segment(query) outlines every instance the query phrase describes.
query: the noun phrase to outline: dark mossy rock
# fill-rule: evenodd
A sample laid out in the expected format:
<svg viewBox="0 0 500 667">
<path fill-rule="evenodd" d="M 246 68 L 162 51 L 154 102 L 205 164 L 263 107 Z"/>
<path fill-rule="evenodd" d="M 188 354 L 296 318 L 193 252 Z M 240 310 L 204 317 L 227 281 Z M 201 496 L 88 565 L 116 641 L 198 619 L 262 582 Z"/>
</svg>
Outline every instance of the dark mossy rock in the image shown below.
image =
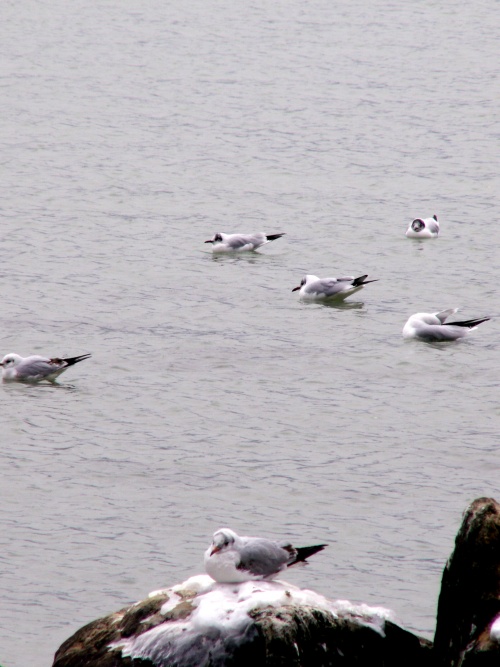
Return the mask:
<svg viewBox="0 0 500 667">
<path fill-rule="evenodd" d="M 435 657 L 437 667 L 487 667 L 500 665 L 500 642 L 490 635 L 490 627 L 500 613 L 500 505 L 491 498 L 479 498 L 471 503 L 465 512 L 461 528 L 457 534 L 455 548 L 444 570 L 439 600 L 435 640 Z"/>
<path fill-rule="evenodd" d="M 268 667 L 325 667 L 330 666 L 349 667 L 353 666 L 360 667 L 418 667 L 429 664 L 432 647 L 431 642 L 416 636 L 390 621 L 385 619 L 381 628 L 377 628 L 355 617 L 340 615 L 336 618 L 314 609 L 295 610 L 283 608 L 277 610 L 272 608 L 268 610 L 260 610 L 251 614 L 256 622 L 257 635 L 254 642 L 256 664 Z"/>
<path fill-rule="evenodd" d="M 339 606 L 310 591 L 303 591 L 283 582 L 246 582 L 242 584 L 217 584 L 205 576 L 200 576 L 121 611 L 87 625 L 62 645 L 55 656 L 54 667 L 118 667 L 124 665 L 135 665 L 161 667 L 242 667 L 253 665 L 269 667 L 401 667 L 415 667 L 429 663 L 431 644 L 406 631 L 387 619 L 387 610 L 351 605 L 342 602 Z"/>
<path fill-rule="evenodd" d="M 134 664 L 133 660 L 123 659 L 119 650 L 108 650 L 109 645 L 123 637 L 129 637 L 139 634 L 165 620 L 163 616 L 159 616 L 159 611 L 164 603 L 168 601 L 168 593 L 156 595 L 136 604 L 85 625 L 61 645 L 56 654 L 53 665 L 59 667 L 84 667 L 88 666 L 115 667 Z M 147 667 L 147 662 L 140 660 L 141 667 Z"/>
<path fill-rule="evenodd" d="M 299 589 L 284 582 L 265 581 L 236 584 L 217 584 L 205 575 L 194 577 L 179 586 L 152 594 L 148 599 L 84 626 L 57 650 L 53 667 L 119 667 L 123 666 L 186 667 L 356 667 L 500 667 L 500 505 L 492 498 L 478 498 L 466 510 L 453 553 L 444 569 L 434 645 L 406 631 L 391 621 L 385 610 L 332 602 L 313 592 Z"/>
</svg>

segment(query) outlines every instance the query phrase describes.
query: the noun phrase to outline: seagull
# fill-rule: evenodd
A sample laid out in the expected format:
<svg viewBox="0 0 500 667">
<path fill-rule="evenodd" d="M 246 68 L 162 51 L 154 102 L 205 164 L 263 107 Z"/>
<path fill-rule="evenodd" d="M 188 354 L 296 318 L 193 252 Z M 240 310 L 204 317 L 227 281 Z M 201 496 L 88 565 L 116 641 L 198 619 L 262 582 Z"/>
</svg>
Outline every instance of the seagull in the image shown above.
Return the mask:
<svg viewBox="0 0 500 667">
<path fill-rule="evenodd" d="M 404 327 L 402 333 L 404 338 L 415 338 L 428 342 L 453 341 L 465 337 L 480 324 L 489 320 L 488 317 L 455 322 L 446 322 L 446 319 L 457 312 L 459 308 L 455 308 L 433 313 L 416 313 L 409 318 Z"/>
<path fill-rule="evenodd" d="M 332 277 L 328 278 L 321 278 L 310 274 L 303 277 L 299 286 L 292 289 L 292 292 L 300 290 L 300 296 L 302 300 L 321 302 L 333 300 L 342 301 L 351 295 L 359 291 L 367 284 L 377 280 L 366 281 L 367 274 L 356 278 L 353 276 L 342 277 L 336 278 Z"/>
<path fill-rule="evenodd" d="M 288 567 L 300 562 L 305 563 L 308 557 L 324 549 L 328 545 L 324 544 L 312 546 L 295 548 L 289 543 L 279 543 L 265 538 L 240 536 L 228 528 L 221 528 L 214 533 L 212 543 L 205 553 L 204 558 L 206 571 L 215 581 L 225 583 L 234 583 L 255 580 L 268 580 L 273 578 Z"/>
<path fill-rule="evenodd" d="M 212 243 L 212 253 L 225 253 L 236 252 L 255 251 L 263 245 L 282 237 L 284 233 L 268 235 L 260 232 L 253 234 L 232 234 L 216 233 L 212 239 L 205 241 L 205 243 Z"/>
<path fill-rule="evenodd" d="M 440 227 L 436 214 L 431 218 L 425 218 L 427 219 L 417 218 L 411 223 L 406 232 L 406 236 L 410 238 L 435 238 L 439 235 Z"/>
<path fill-rule="evenodd" d="M 90 354 L 85 354 L 70 358 L 48 358 L 36 355 L 31 356 L 24 358 L 15 353 L 10 353 L 4 356 L 0 364 L 2 371 L 2 377 L 4 381 L 20 381 L 36 383 L 42 381 L 46 381 L 54 383 L 58 376 L 71 366 L 90 357 Z"/>
</svg>

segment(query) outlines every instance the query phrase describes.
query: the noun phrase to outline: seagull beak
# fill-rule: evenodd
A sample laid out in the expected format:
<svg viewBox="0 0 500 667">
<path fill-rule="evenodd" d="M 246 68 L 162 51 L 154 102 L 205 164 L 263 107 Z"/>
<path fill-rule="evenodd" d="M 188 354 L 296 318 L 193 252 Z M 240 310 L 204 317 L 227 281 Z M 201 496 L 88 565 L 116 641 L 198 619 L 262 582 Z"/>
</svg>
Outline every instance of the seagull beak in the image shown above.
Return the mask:
<svg viewBox="0 0 500 667">
<path fill-rule="evenodd" d="M 294 291 L 300 290 L 301 286 L 300 285 L 292 289 L 292 292 L 296 292 Z"/>
<path fill-rule="evenodd" d="M 204 241 L 204 243 L 213 243 L 213 240 L 211 239 L 209 240 Z"/>
<path fill-rule="evenodd" d="M 220 551 L 221 549 L 221 547 L 214 545 L 210 553 L 210 556 L 214 555 L 214 553 L 216 553 Z"/>
</svg>

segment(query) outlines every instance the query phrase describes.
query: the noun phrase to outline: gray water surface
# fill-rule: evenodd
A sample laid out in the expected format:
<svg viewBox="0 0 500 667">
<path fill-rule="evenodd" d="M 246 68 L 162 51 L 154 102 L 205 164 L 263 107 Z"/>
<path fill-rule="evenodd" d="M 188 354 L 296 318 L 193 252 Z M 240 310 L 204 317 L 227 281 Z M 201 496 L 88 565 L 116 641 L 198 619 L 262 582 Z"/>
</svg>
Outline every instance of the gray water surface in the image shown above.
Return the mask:
<svg viewBox="0 0 500 667">
<path fill-rule="evenodd" d="M 498 307 L 498 80 L 497 3 L 487 0 L 472 3 L 309 2 L 124 2 L 4 1 L 0 9 L 0 94 L 2 254 L 0 292 L 3 353 L 70 355 L 91 352 L 93 357 L 61 375 L 61 386 L 1 385 L 0 661 L 5 667 L 48 666 L 57 647 L 83 624 L 202 571 L 202 557 L 214 530 L 226 524 L 238 532 L 292 540 L 297 545 L 329 542 L 329 548 L 285 578 L 331 597 L 391 607 L 404 626 L 432 637 L 441 574 L 467 503 L 481 495 L 499 496 Z M 463 318 L 494 316 L 463 343 L 440 346 L 402 340 L 401 329 L 411 313 L 460 306 Z M 293 289 L 305 273 L 378 278 L 341 308 L 302 304 Z M 216 232 L 259 232 L 287 234 L 252 256 L 213 258 L 205 241 Z M 441 221 L 442 237 L 427 242 L 411 241 L 403 235 L 411 219 L 435 214 Z"/>
</svg>

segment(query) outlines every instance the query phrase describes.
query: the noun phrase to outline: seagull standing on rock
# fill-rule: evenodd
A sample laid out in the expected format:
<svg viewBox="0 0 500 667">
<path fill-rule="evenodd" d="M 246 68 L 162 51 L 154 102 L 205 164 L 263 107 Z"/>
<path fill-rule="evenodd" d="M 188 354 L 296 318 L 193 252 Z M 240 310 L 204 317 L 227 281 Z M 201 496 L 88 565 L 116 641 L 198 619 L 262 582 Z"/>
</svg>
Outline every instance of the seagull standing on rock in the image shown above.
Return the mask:
<svg viewBox="0 0 500 667">
<path fill-rule="evenodd" d="M 252 234 L 232 234 L 216 233 L 213 238 L 204 242 L 212 244 L 212 253 L 218 253 L 245 252 L 254 251 L 262 246 L 283 236 L 283 233 L 268 235 L 261 232 Z"/>
<path fill-rule="evenodd" d="M 238 583 L 246 581 L 271 579 L 287 568 L 298 563 L 306 563 L 307 558 L 324 549 L 328 545 L 324 544 L 306 547 L 294 547 L 288 543 L 279 543 L 265 538 L 240 536 L 228 528 L 222 528 L 214 533 L 212 543 L 205 553 L 204 559 L 206 571 L 215 581 L 223 583 Z"/>
</svg>

